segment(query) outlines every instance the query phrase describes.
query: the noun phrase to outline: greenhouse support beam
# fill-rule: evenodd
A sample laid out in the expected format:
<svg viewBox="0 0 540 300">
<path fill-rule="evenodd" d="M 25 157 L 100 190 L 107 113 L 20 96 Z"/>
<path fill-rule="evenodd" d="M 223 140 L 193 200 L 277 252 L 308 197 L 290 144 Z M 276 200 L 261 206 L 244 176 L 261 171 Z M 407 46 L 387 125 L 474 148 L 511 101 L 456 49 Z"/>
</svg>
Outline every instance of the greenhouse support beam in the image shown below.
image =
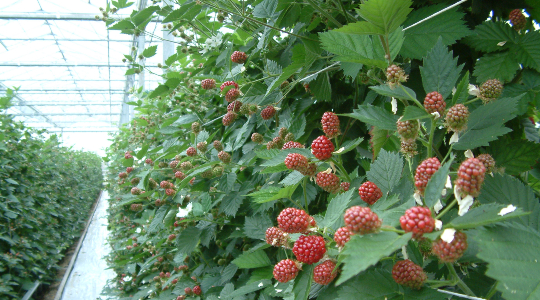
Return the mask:
<svg viewBox="0 0 540 300">
<path fill-rule="evenodd" d="M 27 113 L 19 114 L 12 114 L 13 116 L 18 117 L 30 117 L 51 116 L 84 116 L 103 115 L 119 115 L 120 113 L 121 112 L 113 113 L 115 112 L 108 113 L 110 112 L 104 113 L 95 113 L 91 112 L 83 113 L 73 113 L 65 112 L 63 113 L 50 113 L 30 114 L 25 114 Z"/>
<path fill-rule="evenodd" d="M 122 39 L 120 40 L 95 39 L 75 39 L 59 38 L 55 41 L 65 42 L 65 41 L 70 42 L 131 42 L 131 40 Z M 26 41 L 30 42 L 39 41 L 53 41 L 54 43 L 55 39 L 47 38 L 0 38 L 0 40 L 5 41 Z M 161 41 L 156 41 L 159 42 Z"/>
<path fill-rule="evenodd" d="M 35 91 L 42 92 L 50 92 L 48 91 L 57 92 L 78 92 L 76 93 L 83 92 L 97 92 L 97 91 L 101 92 L 101 91 L 105 92 L 109 92 L 109 89 L 22 89 L 17 92 L 37 92 Z M 119 89 L 113 89 L 112 92 L 123 92 L 123 90 Z"/>
<path fill-rule="evenodd" d="M 103 130 L 99 129 L 99 130 L 61 130 L 48 130 L 49 132 L 54 133 L 88 133 L 107 132 L 114 132 L 118 131 L 118 128 L 116 127 L 114 128 Z"/>
<path fill-rule="evenodd" d="M 79 91 L 75 90 L 71 91 L 55 92 L 49 92 L 46 90 L 38 90 L 34 91 L 27 92 L 23 91 L 18 91 L 18 94 L 28 94 L 32 95 L 36 94 L 43 95 L 48 95 L 69 94 L 78 94 L 82 92 L 82 93 L 87 94 L 109 94 L 109 90 L 95 91 L 85 91 L 83 90 Z M 123 94 L 123 91 L 113 91 L 110 93 L 115 94 Z"/>
<path fill-rule="evenodd" d="M 95 18 L 97 14 L 89 13 L 58 13 L 40 12 L 22 13 L 8 12 L 0 13 L 0 19 L 15 20 L 52 20 L 81 21 L 96 21 L 103 22 L 103 21 Z M 125 19 L 131 17 L 128 15 L 114 14 L 114 19 Z M 152 20 L 151 22 L 162 22 L 162 18 L 160 17 Z"/>
<path fill-rule="evenodd" d="M 0 67 L 127 67 L 125 68 L 131 67 L 127 64 L 111 64 L 100 62 L 91 63 L 93 62 L 76 63 L 72 63 L 44 62 L 0 62 Z M 145 66 L 152 68 L 158 68 L 156 64 L 155 66 Z"/>
<path fill-rule="evenodd" d="M 118 105 L 122 103 L 123 102 L 115 101 L 113 102 L 61 102 L 28 102 L 23 105 L 32 106 L 103 106 L 112 104 L 114 105 Z M 20 104 L 16 104 L 12 106 L 21 106 Z"/>
</svg>

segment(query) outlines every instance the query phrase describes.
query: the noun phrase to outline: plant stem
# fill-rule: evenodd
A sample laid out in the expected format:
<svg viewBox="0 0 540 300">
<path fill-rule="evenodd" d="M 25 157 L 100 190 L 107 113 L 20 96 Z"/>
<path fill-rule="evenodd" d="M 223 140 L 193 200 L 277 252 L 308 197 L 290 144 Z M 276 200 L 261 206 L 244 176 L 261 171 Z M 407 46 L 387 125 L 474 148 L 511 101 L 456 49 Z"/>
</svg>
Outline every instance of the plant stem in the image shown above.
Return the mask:
<svg viewBox="0 0 540 300">
<path fill-rule="evenodd" d="M 340 27 L 344 26 L 339 22 L 323 9 L 313 2 L 313 0 L 306 0 L 311 6 L 317 10 L 322 14 L 329 20 L 339 27 Z"/>
<path fill-rule="evenodd" d="M 435 217 L 435 220 L 438 220 L 439 219 L 451 209 L 457 202 L 457 201 L 455 198 L 442 212 Z"/>
<path fill-rule="evenodd" d="M 303 189 L 304 198 L 305 202 L 306 213 L 308 213 L 309 215 L 308 206 L 307 193 L 307 189 L 306 189 L 308 177 L 305 177 L 302 183 Z"/>
<path fill-rule="evenodd" d="M 458 275 L 452 263 L 446 263 L 446 265 L 452 275 L 456 278 L 458 287 L 466 294 L 470 296 L 475 296 L 474 292 L 464 283 Z"/>
<path fill-rule="evenodd" d="M 337 2 L 345 17 L 347 23 L 351 22 L 349 20 L 349 19 L 348 15 L 344 7 L 342 2 L 340 1 L 342 0 L 338 0 L 335 2 Z"/>
<path fill-rule="evenodd" d="M 435 128 L 435 123 L 436 123 L 433 117 L 431 117 L 430 120 L 430 131 L 429 135 L 428 152 L 428 158 L 432 157 L 433 151 L 433 139 Z"/>
<path fill-rule="evenodd" d="M 447 153 L 441 162 L 441 165 L 444 164 L 444 163 L 448 157 L 449 157 L 453 147 L 453 143 L 451 146 L 450 144 L 450 147 Z"/>
<path fill-rule="evenodd" d="M 442 281 L 436 280 L 426 280 L 426 282 L 428 285 L 429 283 L 431 288 L 438 288 L 444 286 L 451 286 L 455 285 L 455 281 L 449 280 Z"/>
<path fill-rule="evenodd" d="M 474 98 L 462 104 L 465 105 L 470 104 L 478 100 L 479 100 L 481 99 L 477 97 L 475 98 Z"/>
<path fill-rule="evenodd" d="M 423 105 L 414 97 L 412 97 L 406 89 L 400 83 L 400 88 L 406 93 L 409 98 L 409 99 L 406 100 L 410 100 L 414 102 L 419 108 L 424 109 L 425 109 Z"/>
<path fill-rule="evenodd" d="M 403 230 L 400 230 L 395 228 L 391 226 L 382 226 L 380 229 L 383 231 L 387 231 L 394 232 L 402 234 L 403 234 L 407 233 Z"/>
<path fill-rule="evenodd" d="M 341 173 L 345 176 L 349 183 L 351 183 L 352 182 L 348 174 L 341 164 L 337 162 L 334 158 L 331 158 L 331 161 L 337 166 Z"/>
</svg>

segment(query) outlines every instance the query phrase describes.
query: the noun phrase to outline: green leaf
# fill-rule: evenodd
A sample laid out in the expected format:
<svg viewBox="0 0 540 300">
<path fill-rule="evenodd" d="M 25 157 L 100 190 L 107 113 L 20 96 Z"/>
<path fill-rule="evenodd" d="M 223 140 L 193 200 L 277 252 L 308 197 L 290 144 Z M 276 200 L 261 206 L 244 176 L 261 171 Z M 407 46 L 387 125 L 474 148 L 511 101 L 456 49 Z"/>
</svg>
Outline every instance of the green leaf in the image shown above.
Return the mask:
<svg viewBox="0 0 540 300">
<path fill-rule="evenodd" d="M 305 47 L 301 44 L 296 44 L 291 51 L 293 52 L 292 63 L 284 69 L 283 69 L 281 73 L 267 89 L 266 94 L 267 95 L 272 91 L 277 88 L 286 80 L 291 76 L 296 73 L 305 66 L 305 60 L 306 52 Z"/>
<path fill-rule="evenodd" d="M 388 64 L 384 61 L 384 57 L 375 57 L 372 40 L 369 36 L 348 34 L 339 32 L 333 30 L 323 33 L 319 33 L 319 37 L 322 44 L 322 48 L 337 55 L 334 59 L 339 61 L 359 63 L 372 66 L 376 66 L 382 68 L 386 68 Z"/>
<path fill-rule="evenodd" d="M 469 71 L 467 71 L 461 80 L 456 89 L 456 91 L 453 96 L 451 103 L 447 106 L 451 107 L 459 103 L 463 103 L 468 100 L 469 96 L 468 92 L 469 80 Z"/>
<path fill-rule="evenodd" d="M 125 167 L 129 167 L 133 166 L 134 158 L 129 158 L 131 159 L 122 159 L 122 165 Z"/>
<path fill-rule="evenodd" d="M 399 86 L 395 88 L 391 88 L 390 86 L 386 85 L 380 85 L 378 86 L 370 86 L 370 88 L 379 94 L 384 96 L 393 97 L 398 99 L 402 99 L 416 101 L 416 96 L 415 92 L 411 89 L 402 85 L 399 85 Z"/>
<path fill-rule="evenodd" d="M 268 216 L 269 215 L 255 215 L 253 216 L 248 216 L 245 218 L 244 231 L 243 229 L 245 235 L 250 238 L 264 240 L 265 238 L 265 233 L 267 229 L 273 226 L 272 222 Z"/>
<path fill-rule="evenodd" d="M 242 254 L 231 262 L 236 265 L 241 269 L 249 269 L 263 267 L 271 265 L 270 260 L 265 252 L 261 249 L 253 252 L 246 252 Z"/>
<path fill-rule="evenodd" d="M 165 206 L 161 206 L 158 210 L 154 216 L 154 218 L 148 227 L 147 231 L 150 233 L 156 232 L 161 229 L 163 229 L 163 220 L 167 214 L 167 212 L 168 208 Z"/>
<path fill-rule="evenodd" d="M 189 255 L 190 253 L 194 251 L 199 243 L 200 236 L 202 231 L 196 227 L 191 226 L 184 229 L 176 239 L 176 244 L 178 251 Z"/>
<path fill-rule="evenodd" d="M 353 140 L 349 140 L 342 144 L 342 147 L 339 149 L 343 148 L 343 150 L 336 154 L 334 155 L 342 155 L 346 153 L 355 149 L 363 140 L 362 136 Z"/>
<path fill-rule="evenodd" d="M 304 177 L 304 175 L 297 171 L 292 171 L 290 174 L 281 181 L 279 183 L 285 186 L 289 186 L 298 184 Z"/>
<path fill-rule="evenodd" d="M 265 288 L 269 286 L 271 286 L 272 282 L 271 280 L 257 280 L 259 281 L 249 283 L 249 284 L 244 285 L 237 289 L 233 292 L 228 295 L 225 299 L 244 299 L 239 297 Z"/>
<path fill-rule="evenodd" d="M 540 32 L 536 31 L 529 31 L 523 35 L 522 35 L 517 45 L 512 45 L 511 50 L 510 50 L 518 61 L 523 64 L 524 67 L 529 67 L 534 69 L 540 72 Z"/>
<path fill-rule="evenodd" d="M 445 224 L 445 228 L 466 229 L 474 228 L 504 221 L 510 219 L 523 216 L 530 213 L 525 212 L 519 207 L 514 211 L 503 216 L 499 216 L 500 210 L 508 206 L 503 204 L 490 203 L 472 209 L 463 216 L 459 216 L 454 219 L 447 224 Z"/>
<path fill-rule="evenodd" d="M 328 73 L 324 73 L 322 74 L 318 74 L 317 78 L 315 79 L 313 84 L 310 85 L 310 88 L 316 98 L 323 101 L 331 101 L 332 93 L 332 89 L 330 83 L 330 78 Z"/>
<path fill-rule="evenodd" d="M 514 77 L 518 69 L 520 69 L 520 65 L 516 59 L 515 53 L 508 51 L 489 54 L 487 54 L 479 59 L 475 65 L 475 69 L 473 75 L 476 76 L 479 82 L 484 82 L 489 79 L 497 78 L 504 82 L 511 81 Z"/>
<path fill-rule="evenodd" d="M 257 18 L 271 18 L 273 17 L 276 10 L 278 4 L 278 0 L 264 0 L 254 7 L 252 15 Z"/>
<path fill-rule="evenodd" d="M 406 107 L 405 108 L 404 113 L 401 119 L 401 121 L 413 120 L 417 120 L 429 118 L 432 116 L 428 113 L 427 113 L 425 109 L 422 109 L 416 106 L 408 106 Z"/>
<path fill-rule="evenodd" d="M 519 102 L 517 115 L 521 115 L 528 111 L 529 105 L 535 106 L 538 109 L 540 109 L 540 74 L 533 70 L 529 69 L 525 69 L 522 74 L 522 79 L 521 83 L 515 83 L 507 85 L 504 88 L 502 97 L 517 97 L 522 96 Z"/>
<path fill-rule="evenodd" d="M 394 232 L 384 231 L 376 234 L 354 235 L 351 237 L 350 241 L 346 243 L 340 258 L 343 257 L 343 264 L 342 272 L 335 285 L 339 285 L 344 282 L 375 264 L 383 257 L 388 256 L 408 243 L 412 236 L 412 233 L 407 233 L 401 236 Z"/>
<path fill-rule="evenodd" d="M 328 207 L 323 221 L 320 227 L 326 227 L 333 228 L 335 224 L 339 219 L 343 217 L 343 213 L 348 206 L 351 200 L 353 193 L 353 189 L 346 192 L 338 195 L 333 198 L 328 205 Z"/>
<path fill-rule="evenodd" d="M 497 288 L 505 299 L 540 299 L 540 265 L 538 262 L 538 250 L 540 247 L 540 233 L 536 230 L 519 225 L 512 226 L 504 226 L 490 227 L 478 231 L 478 234 L 474 237 L 479 246 L 480 250 L 477 256 L 488 263 L 487 275 L 499 281 Z"/>
<path fill-rule="evenodd" d="M 376 106 L 368 105 L 359 105 L 358 108 L 353 110 L 353 113 L 347 114 L 342 115 L 354 118 L 371 125 L 376 126 L 382 129 L 392 130 L 396 131 L 396 123 L 399 117 L 389 112 L 382 108 Z"/>
<path fill-rule="evenodd" d="M 363 64 L 357 63 L 345 62 L 341 62 L 340 67 L 342 71 L 343 69 L 343 73 L 345 76 L 349 76 L 353 78 L 357 78 L 356 77 L 363 66 Z"/>
<path fill-rule="evenodd" d="M 264 203 L 284 198 L 290 199 L 292 195 L 297 188 L 298 184 L 282 188 L 270 187 L 261 190 L 247 195 L 253 197 L 255 202 L 260 203 Z"/>
<path fill-rule="evenodd" d="M 187 124 L 190 124 L 196 121 L 199 121 L 199 117 L 198 119 L 197 115 L 191 114 L 189 115 L 183 115 L 175 121 L 172 125 L 175 126 L 179 126 Z"/>
<path fill-rule="evenodd" d="M 492 19 L 479 25 L 474 29 L 474 33 L 470 36 L 466 38 L 467 43 L 477 50 L 483 52 L 493 52 L 508 49 L 510 44 L 516 44 L 519 39 L 519 35 L 507 22 L 494 22 Z M 501 41 L 505 43 L 504 45 L 500 45 Z"/>
<path fill-rule="evenodd" d="M 360 22 L 350 23 L 340 28 L 334 30 L 334 31 L 339 32 L 350 34 L 369 35 L 383 35 L 385 34 L 384 29 L 368 22 L 364 21 L 358 21 Z"/>
<path fill-rule="evenodd" d="M 122 31 L 130 29 L 132 30 L 136 28 L 134 24 L 130 21 L 126 19 L 125 19 L 116 23 L 108 28 L 110 30 L 120 30 Z"/>
<path fill-rule="evenodd" d="M 463 65 L 457 66 L 457 58 L 453 59 L 453 51 L 448 51 L 447 47 L 443 45 L 442 38 L 439 38 L 436 44 L 423 60 L 423 66 L 420 66 L 420 71 L 421 73 L 423 86 L 426 93 L 437 91 L 442 95 L 444 99 L 448 98 L 452 91 L 463 67 Z"/>
<path fill-rule="evenodd" d="M 372 148 L 372 151 L 374 158 L 377 157 L 381 149 L 385 148 L 383 149 L 390 151 L 399 151 L 400 147 L 400 143 L 399 139 L 388 130 L 381 129 L 373 125 L 369 132 L 371 137 L 370 140 L 370 144 Z"/>
<path fill-rule="evenodd" d="M 148 20 L 153 14 L 155 12 L 161 8 L 158 6 L 150 6 L 135 14 L 131 19 L 133 23 L 137 26 L 141 25 L 142 24 Z"/>
<path fill-rule="evenodd" d="M 437 202 L 441 197 L 442 190 L 444 189 L 453 159 L 453 158 L 446 163 L 438 169 L 429 180 L 424 194 L 425 195 L 424 200 L 424 204 L 432 209 Z"/>
<path fill-rule="evenodd" d="M 379 154 L 377 158 L 371 165 L 370 169 L 367 173 L 368 180 L 376 184 L 380 188 L 383 193 L 387 193 L 395 186 L 396 186 L 400 179 L 403 167 L 403 158 L 397 153 L 392 152 L 388 152 L 382 149 Z"/>
<path fill-rule="evenodd" d="M 379 0 L 369 0 L 371 1 L 364 2 L 357 11 L 362 18 L 372 24 L 382 29 L 385 35 L 389 34 L 395 30 L 406 20 L 407 16 L 412 10 L 411 6 L 413 1 L 407 0 L 397 0 L 393 1 Z"/>
<path fill-rule="evenodd" d="M 459 141 L 454 146 L 454 150 L 464 150 L 476 148 L 480 146 L 487 146 L 489 142 L 497 139 L 497 137 L 502 135 L 511 131 L 511 129 L 504 127 L 504 123 L 514 118 L 518 99 L 516 98 L 503 98 L 482 106 L 471 112 L 467 126 L 467 128 L 459 137 Z"/>
<path fill-rule="evenodd" d="M 147 48 L 143 51 L 142 55 L 147 58 L 153 57 L 157 52 L 157 45 L 155 45 Z"/>
<path fill-rule="evenodd" d="M 160 85 L 150 93 L 149 97 L 154 98 L 156 98 L 169 91 L 169 87 L 165 85 Z"/>
<path fill-rule="evenodd" d="M 508 140 L 500 139 L 490 144 L 492 145 L 486 150 L 492 155 L 496 162 L 496 166 L 504 168 L 504 173 L 512 175 L 517 175 L 522 172 L 529 171 L 536 163 L 539 157 L 540 149 L 540 145 L 526 140 Z"/>
<path fill-rule="evenodd" d="M 307 300 L 309 295 L 312 282 L 313 275 L 313 265 L 304 264 L 301 271 L 294 281 L 293 292 L 295 300 Z"/>
<path fill-rule="evenodd" d="M 338 292 L 338 297 L 335 299 L 346 300 L 359 300 L 357 299 L 368 300 L 395 299 L 396 293 L 400 289 L 398 284 L 393 279 L 390 272 L 384 270 L 374 269 L 370 269 L 356 276 L 351 280 L 342 285 Z"/>
</svg>

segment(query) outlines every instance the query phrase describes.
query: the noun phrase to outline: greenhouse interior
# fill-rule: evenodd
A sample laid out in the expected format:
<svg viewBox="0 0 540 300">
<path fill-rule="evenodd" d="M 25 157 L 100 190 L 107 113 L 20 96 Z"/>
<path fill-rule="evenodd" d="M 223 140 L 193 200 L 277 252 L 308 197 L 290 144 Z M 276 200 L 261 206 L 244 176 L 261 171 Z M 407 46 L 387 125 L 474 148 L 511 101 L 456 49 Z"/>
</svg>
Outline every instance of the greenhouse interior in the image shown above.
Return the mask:
<svg viewBox="0 0 540 300">
<path fill-rule="evenodd" d="M 145 299 L 176 300 L 441 299 L 540 299 L 540 37 L 540 2 L 536 0 L 491 1 L 470 0 L 1 0 L 0 13 L 0 299 L 44 300 Z"/>
</svg>

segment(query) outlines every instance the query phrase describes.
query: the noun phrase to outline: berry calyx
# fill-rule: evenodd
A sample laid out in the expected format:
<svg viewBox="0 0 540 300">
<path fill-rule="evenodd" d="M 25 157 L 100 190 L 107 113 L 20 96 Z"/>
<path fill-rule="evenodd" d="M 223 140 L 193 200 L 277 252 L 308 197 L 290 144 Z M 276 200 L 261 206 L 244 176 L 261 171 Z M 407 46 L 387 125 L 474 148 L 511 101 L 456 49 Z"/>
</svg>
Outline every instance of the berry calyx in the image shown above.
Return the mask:
<svg viewBox="0 0 540 300">
<path fill-rule="evenodd" d="M 329 138 L 333 138 L 339 135 L 340 133 L 340 122 L 338 117 L 335 113 L 331 112 L 325 112 L 323 115 L 321 120 L 322 128 L 324 132 L 328 137 Z"/>
<path fill-rule="evenodd" d="M 427 275 L 423 270 L 421 266 L 417 265 L 410 260 L 406 259 L 407 260 L 398 261 L 394 266 L 392 270 L 392 276 L 396 283 L 402 285 L 407 286 L 413 289 L 420 289 L 424 283 L 427 279 Z"/>
<path fill-rule="evenodd" d="M 400 222 L 401 226 L 404 231 L 413 233 L 413 238 L 418 239 L 425 233 L 429 233 L 433 231 L 435 226 L 435 221 L 432 217 L 431 210 L 427 207 L 416 206 L 406 210 L 404 215 L 400 217 Z"/>
<path fill-rule="evenodd" d="M 335 148 L 334 147 L 333 143 L 325 136 L 319 136 L 319 137 L 315 139 L 312 143 L 311 148 L 312 146 L 312 152 L 315 157 L 320 160 L 326 160 L 332 157 L 332 153 L 333 153 Z"/>
<path fill-rule="evenodd" d="M 495 161 L 491 155 L 489 154 L 482 154 L 478 156 L 477 155 L 477 159 L 482 162 L 482 163 L 486 169 L 486 173 L 492 173 L 495 169 Z"/>
<path fill-rule="evenodd" d="M 358 191 L 359 195 L 362 200 L 370 205 L 372 205 L 378 200 L 382 197 L 382 192 L 378 186 L 374 183 L 369 181 L 367 181 L 360 186 Z"/>
<path fill-rule="evenodd" d="M 335 270 L 336 266 L 335 262 L 331 260 L 327 260 L 322 263 L 316 266 L 313 271 L 313 280 L 317 283 L 323 285 L 327 285 L 333 281 L 337 275 L 337 271 Z"/>
<path fill-rule="evenodd" d="M 316 177 L 316 184 L 322 188 L 324 190 L 330 193 L 337 193 L 340 189 L 341 188 L 340 184 L 340 180 L 338 176 L 332 173 L 320 172 L 319 172 Z"/>
<path fill-rule="evenodd" d="M 311 217 L 303 210 L 292 208 L 286 208 L 280 212 L 277 218 L 279 228 L 286 233 L 301 233 L 306 232 L 310 225 Z"/>
<path fill-rule="evenodd" d="M 445 120 L 445 124 L 448 129 L 452 131 L 457 132 L 463 131 L 466 127 L 468 120 L 470 114 L 468 108 L 462 104 L 456 104 L 449 109 L 446 116 Z"/>
<path fill-rule="evenodd" d="M 280 229 L 280 228 L 275 227 L 271 227 L 266 230 L 265 234 L 265 238 L 267 243 L 274 246 L 279 247 L 283 246 L 287 244 L 288 238 L 287 234 Z"/>
<path fill-rule="evenodd" d="M 216 87 L 216 81 L 213 79 L 205 79 L 201 81 L 201 86 L 204 90 L 208 90 L 212 89 Z"/>
<path fill-rule="evenodd" d="M 433 157 L 425 160 L 421 162 L 421 164 L 417 167 L 415 177 L 415 185 L 419 192 L 423 195 L 428 182 L 433 175 L 440 167 L 440 163 L 437 157 Z"/>
<path fill-rule="evenodd" d="M 225 96 L 226 101 L 230 103 L 231 102 L 235 101 L 240 95 L 240 90 L 236 88 L 235 88 L 228 90 Z"/>
<path fill-rule="evenodd" d="M 427 94 L 424 100 L 424 106 L 427 112 L 431 114 L 435 112 L 439 114 L 439 117 L 443 117 L 446 106 L 446 102 L 444 100 L 443 96 L 438 92 L 434 91 Z"/>
<path fill-rule="evenodd" d="M 279 262 L 274 266 L 273 275 L 276 280 L 283 283 L 287 282 L 295 278 L 300 270 L 298 265 L 297 264 L 297 263 L 290 259 L 286 259 Z"/>
<path fill-rule="evenodd" d="M 341 228 L 337 229 L 334 235 L 334 240 L 339 247 L 343 247 L 350 239 L 353 234 L 347 227 L 339 227 Z"/>
<path fill-rule="evenodd" d="M 275 115 L 276 111 L 274 107 L 272 106 L 268 106 L 261 111 L 261 116 L 264 120 L 268 120 L 272 118 Z"/>
<path fill-rule="evenodd" d="M 401 121 L 402 117 L 396 122 L 397 130 L 397 131 L 400 136 L 402 140 L 415 140 L 418 135 L 419 127 L 419 123 L 417 120 L 413 120 Z"/>
<path fill-rule="evenodd" d="M 247 59 L 247 55 L 243 52 L 238 51 L 234 51 L 231 56 L 231 61 L 238 64 L 243 64 L 245 63 Z"/>
<path fill-rule="evenodd" d="M 519 31 L 524 29 L 527 21 L 525 15 L 523 14 L 521 9 L 515 9 L 510 12 L 509 16 L 509 20 L 514 30 Z"/>
<path fill-rule="evenodd" d="M 479 98 L 481 98 L 484 104 L 491 102 L 495 100 L 501 96 L 503 90 L 503 86 L 501 82 L 497 79 L 490 79 L 486 81 L 479 87 Z"/>
<path fill-rule="evenodd" d="M 292 170 L 296 170 L 300 172 L 305 172 L 307 169 L 309 164 L 308 160 L 304 155 L 296 153 L 289 153 L 286 158 L 284 162 L 287 168 Z"/>
<path fill-rule="evenodd" d="M 302 144 L 298 142 L 292 141 L 288 141 L 283 145 L 282 150 L 294 148 L 304 148 L 306 147 Z"/>
<path fill-rule="evenodd" d="M 225 87 L 233 85 L 237 90 L 239 88 L 238 84 L 233 81 L 227 81 L 223 83 L 220 87 L 220 88 L 222 92 Z"/>
<path fill-rule="evenodd" d="M 372 212 L 370 208 L 366 207 L 358 206 L 354 206 L 346 210 L 344 217 L 345 224 L 347 225 L 348 230 L 354 233 L 365 234 L 375 232 L 381 227 L 382 221 L 376 213 Z"/>
<path fill-rule="evenodd" d="M 302 235 L 294 244 L 293 251 L 298 261 L 308 264 L 312 264 L 318 262 L 323 257 L 326 252 L 324 237 L 320 236 L 312 236 Z"/>
<path fill-rule="evenodd" d="M 486 168 L 480 160 L 476 158 L 470 158 L 462 162 L 458 170 L 458 177 L 455 183 L 457 189 L 462 196 L 470 195 L 474 197 L 479 196 L 481 187 L 485 177 Z"/>
<path fill-rule="evenodd" d="M 459 232 L 455 232 L 453 240 L 449 243 L 446 242 L 439 237 L 433 244 L 432 248 L 432 252 L 438 257 L 440 261 L 452 263 L 458 260 L 464 253 L 468 246 L 467 241 L 467 237 L 465 233 L 457 231 Z"/>
</svg>

